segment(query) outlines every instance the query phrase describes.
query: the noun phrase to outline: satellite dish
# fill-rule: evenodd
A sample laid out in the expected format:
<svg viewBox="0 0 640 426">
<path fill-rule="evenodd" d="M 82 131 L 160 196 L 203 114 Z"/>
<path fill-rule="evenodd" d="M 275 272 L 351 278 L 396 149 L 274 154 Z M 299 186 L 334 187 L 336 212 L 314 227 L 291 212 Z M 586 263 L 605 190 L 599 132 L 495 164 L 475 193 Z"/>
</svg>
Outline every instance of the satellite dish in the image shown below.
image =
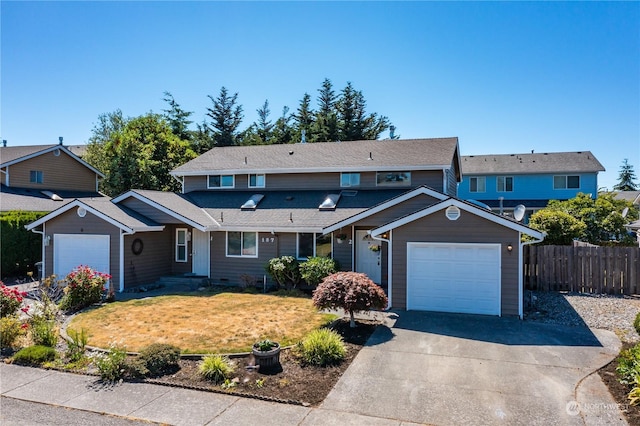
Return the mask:
<svg viewBox="0 0 640 426">
<path fill-rule="evenodd" d="M 474 204 L 489 211 L 492 211 L 491 207 L 486 204 L 476 200 L 470 199 L 469 199 L 465 201 Z"/>
<path fill-rule="evenodd" d="M 629 211 L 629 208 L 627 207 L 625 207 L 622 212 L 622 214 L 621 212 L 622 218 L 626 218 L 627 215 Z"/>
<path fill-rule="evenodd" d="M 526 207 L 522 204 L 518 204 L 514 209 L 514 217 L 516 221 L 520 222 L 523 218 L 526 211 Z"/>
</svg>

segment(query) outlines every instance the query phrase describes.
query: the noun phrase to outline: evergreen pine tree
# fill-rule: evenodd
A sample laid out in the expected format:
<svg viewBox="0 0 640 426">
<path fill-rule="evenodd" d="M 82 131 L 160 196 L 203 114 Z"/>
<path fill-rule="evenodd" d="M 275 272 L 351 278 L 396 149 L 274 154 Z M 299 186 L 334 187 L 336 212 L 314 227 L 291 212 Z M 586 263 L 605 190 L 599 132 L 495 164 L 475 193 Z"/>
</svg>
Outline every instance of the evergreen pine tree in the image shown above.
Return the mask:
<svg viewBox="0 0 640 426">
<path fill-rule="evenodd" d="M 169 109 L 163 110 L 165 114 L 164 115 L 168 122 L 174 134 L 182 140 L 191 141 L 193 138 L 193 134 L 188 128 L 192 121 L 187 119 L 194 113 L 183 110 L 175 100 L 171 92 L 165 91 L 163 100 L 168 103 Z"/>
<path fill-rule="evenodd" d="M 237 104 L 238 92 L 230 96 L 227 89 L 223 86 L 218 97 L 214 99 L 211 95 L 207 95 L 213 103 L 213 107 L 207 109 L 207 116 L 211 118 L 210 129 L 213 135 L 214 145 L 218 147 L 236 145 L 239 133 L 238 128 L 243 119 L 242 106 Z"/>
<path fill-rule="evenodd" d="M 638 184 L 634 182 L 637 178 L 632 165 L 628 163 L 628 159 L 625 158 L 620 169 L 619 179 L 618 177 L 619 182 L 613 187 L 614 190 L 623 191 L 633 191 L 638 189 Z"/>
<path fill-rule="evenodd" d="M 258 120 L 255 124 L 257 134 L 264 143 L 270 143 L 270 141 L 274 127 L 274 125 L 269 119 L 270 112 L 268 100 L 265 101 L 262 107 L 256 110 L 258 116 Z"/>
<path fill-rule="evenodd" d="M 330 80 L 325 78 L 322 84 L 322 88 L 319 89 L 318 108 L 313 129 L 313 142 L 335 141 L 339 140 L 338 121 L 336 106 L 337 98 L 333 89 L 333 86 Z"/>
</svg>

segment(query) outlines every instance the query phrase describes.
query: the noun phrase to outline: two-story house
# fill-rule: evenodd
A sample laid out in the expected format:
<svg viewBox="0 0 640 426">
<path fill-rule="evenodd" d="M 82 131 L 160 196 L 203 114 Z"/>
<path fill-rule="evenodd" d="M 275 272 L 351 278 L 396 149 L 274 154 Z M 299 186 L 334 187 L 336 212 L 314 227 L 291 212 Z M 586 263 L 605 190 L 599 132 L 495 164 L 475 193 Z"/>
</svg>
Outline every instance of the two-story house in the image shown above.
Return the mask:
<svg viewBox="0 0 640 426">
<path fill-rule="evenodd" d="M 104 177 L 102 173 L 84 161 L 65 146 L 58 144 L 56 145 L 5 146 L 0 147 L 0 211 L 8 211 L 17 210 L 28 211 L 49 212 L 77 198 L 89 198 L 102 196 L 98 191 L 99 180 Z"/>
<path fill-rule="evenodd" d="M 590 151 L 573 152 L 485 155 L 475 155 L 463 156 L 461 160 L 463 179 L 458 188 L 458 196 L 465 200 L 475 200 L 485 204 L 496 212 L 512 214 L 514 207 L 520 204 L 526 206 L 525 224 L 532 213 L 547 206 L 549 200 L 566 200 L 575 197 L 579 192 L 589 194 L 595 199 L 598 192 L 597 178 L 598 172 L 606 170 Z"/>
<path fill-rule="evenodd" d="M 364 141 L 215 148 L 170 172 L 182 185 L 182 194 L 133 189 L 111 200 L 75 200 L 31 224 L 27 228 L 44 233 L 51 243 L 45 249 L 45 273 L 65 274 L 78 264 L 98 265 L 112 276 L 112 285 L 120 292 L 131 286 L 150 283 L 162 275 L 189 274 L 210 278 L 211 282 L 237 284 L 245 274 L 263 277 L 268 259 L 288 254 L 304 260 L 311 256 L 329 256 L 338 261 L 342 269 L 362 272 L 387 289 L 392 308 L 522 316 L 521 235 L 526 234 L 541 240 L 542 234 L 514 221 L 458 199 L 455 191 L 462 178 L 458 138 Z"/>
</svg>

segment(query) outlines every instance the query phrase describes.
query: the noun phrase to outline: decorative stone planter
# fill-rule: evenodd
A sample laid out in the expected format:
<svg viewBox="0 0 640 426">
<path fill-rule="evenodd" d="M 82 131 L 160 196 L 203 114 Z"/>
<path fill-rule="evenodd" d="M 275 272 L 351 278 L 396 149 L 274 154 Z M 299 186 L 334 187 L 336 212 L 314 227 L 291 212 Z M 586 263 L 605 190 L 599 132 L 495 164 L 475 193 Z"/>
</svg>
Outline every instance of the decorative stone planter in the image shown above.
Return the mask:
<svg viewBox="0 0 640 426">
<path fill-rule="evenodd" d="M 274 342 L 275 346 L 271 349 L 267 351 L 262 351 L 258 349 L 254 346 L 252 349 L 252 353 L 255 358 L 255 364 L 260 366 L 261 368 L 266 369 L 273 368 L 280 365 L 279 357 L 281 349 L 279 344 Z"/>
</svg>

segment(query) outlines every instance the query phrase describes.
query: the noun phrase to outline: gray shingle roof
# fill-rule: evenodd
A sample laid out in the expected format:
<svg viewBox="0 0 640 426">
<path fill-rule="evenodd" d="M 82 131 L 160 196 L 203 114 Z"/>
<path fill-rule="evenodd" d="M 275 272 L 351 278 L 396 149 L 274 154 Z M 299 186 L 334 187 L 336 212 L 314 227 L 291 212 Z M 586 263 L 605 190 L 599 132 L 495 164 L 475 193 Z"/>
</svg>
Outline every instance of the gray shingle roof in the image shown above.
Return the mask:
<svg viewBox="0 0 640 426">
<path fill-rule="evenodd" d="M 350 217 L 405 192 L 404 190 L 359 190 L 352 196 L 341 196 L 335 210 L 321 211 L 318 207 L 332 191 L 237 191 L 222 192 L 200 191 L 192 192 L 186 195 L 196 204 L 201 207 L 224 228 L 241 228 L 249 230 L 293 229 L 313 229 L 317 230 Z M 254 194 L 259 194 L 265 195 L 255 210 L 241 210 L 240 207 Z"/>
<path fill-rule="evenodd" d="M 63 199 L 62 201 L 54 201 L 48 196 L 42 193 L 40 190 L 9 187 L 0 184 L 0 211 L 8 211 L 17 210 L 47 212 L 52 211 L 76 199 L 105 198 L 102 194 L 95 192 L 63 191 L 51 191 Z"/>
<path fill-rule="evenodd" d="M 640 191 L 616 191 L 618 192 L 614 192 L 614 199 L 625 200 L 636 204 L 640 204 Z"/>
<path fill-rule="evenodd" d="M 312 172 L 336 169 L 341 171 L 382 170 L 397 170 L 403 168 L 414 169 L 440 169 L 452 165 L 458 144 L 458 138 L 449 138 L 332 142 L 297 144 L 222 147 L 214 148 L 172 171 L 173 175 L 193 175 L 211 173 L 284 172 Z"/>
<path fill-rule="evenodd" d="M 161 226 L 161 225 L 146 217 L 122 205 L 115 204 L 107 197 L 100 198 L 86 199 L 78 200 L 90 207 L 95 209 L 128 228 L 136 230 L 143 230 L 147 227 L 152 227 Z"/>
<path fill-rule="evenodd" d="M 577 152 L 536 153 L 520 154 L 480 155 L 461 156 L 462 167 L 463 175 L 478 174 L 528 174 L 551 173 L 576 173 L 605 171 L 605 169 L 590 151 L 581 151 Z"/>
</svg>

